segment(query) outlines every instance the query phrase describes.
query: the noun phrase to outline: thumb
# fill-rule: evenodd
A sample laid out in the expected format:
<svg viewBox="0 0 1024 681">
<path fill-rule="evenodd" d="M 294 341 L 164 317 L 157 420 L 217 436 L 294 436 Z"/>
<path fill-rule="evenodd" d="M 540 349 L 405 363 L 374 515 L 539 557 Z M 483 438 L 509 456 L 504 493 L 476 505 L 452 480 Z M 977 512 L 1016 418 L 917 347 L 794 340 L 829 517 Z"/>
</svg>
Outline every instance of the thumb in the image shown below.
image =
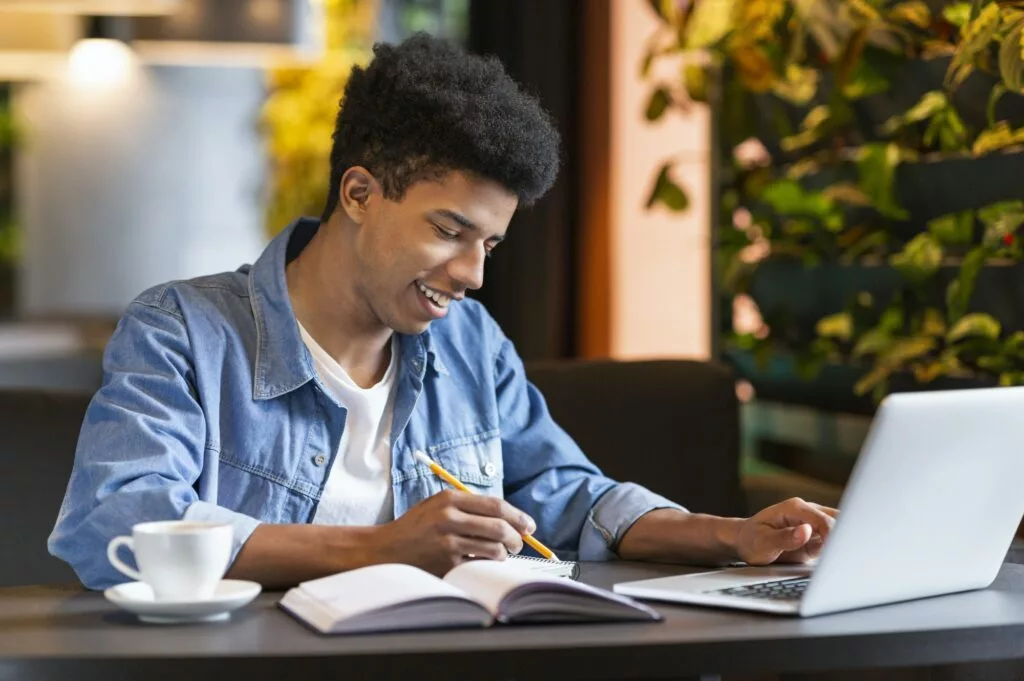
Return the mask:
<svg viewBox="0 0 1024 681">
<path fill-rule="evenodd" d="M 804 523 L 796 526 L 783 528 L 775 531 L 776 546 L 783 551 L 790 551 L 798 549 L 805 545 L 811 537 L 813 531 L 809 524 Z"/>
</svg>

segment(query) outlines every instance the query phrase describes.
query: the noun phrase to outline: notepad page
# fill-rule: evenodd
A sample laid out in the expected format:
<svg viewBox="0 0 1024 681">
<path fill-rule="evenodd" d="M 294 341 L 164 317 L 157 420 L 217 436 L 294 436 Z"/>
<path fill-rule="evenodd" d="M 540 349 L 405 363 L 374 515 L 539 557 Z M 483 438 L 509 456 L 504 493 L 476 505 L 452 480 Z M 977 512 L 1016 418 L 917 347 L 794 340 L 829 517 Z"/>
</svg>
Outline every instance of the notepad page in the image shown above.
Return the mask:
<svg viewBox="0 0 1024 681">
<path fill-rule="evenodd" d="M 299 588 L 307 596 L 314 599 L 330 609 L 338 620 L 363 613 L 404 603 L 429 598 L 448 597 L 471 600 L 465 592 L 415 567 L 398 564 L 382 564 L 357 569 L 302 583 Z"/>
<path fill-rule="evenodd" d="M 516 555 L 511 555 L 506 559 L 511 563 L 522 566 L 535 571 L 547 574 L 575 579 L 579 571 L 579 567 L 577 563 L 569 561 L 552 560 L 530 556 Z"/>
</svg>

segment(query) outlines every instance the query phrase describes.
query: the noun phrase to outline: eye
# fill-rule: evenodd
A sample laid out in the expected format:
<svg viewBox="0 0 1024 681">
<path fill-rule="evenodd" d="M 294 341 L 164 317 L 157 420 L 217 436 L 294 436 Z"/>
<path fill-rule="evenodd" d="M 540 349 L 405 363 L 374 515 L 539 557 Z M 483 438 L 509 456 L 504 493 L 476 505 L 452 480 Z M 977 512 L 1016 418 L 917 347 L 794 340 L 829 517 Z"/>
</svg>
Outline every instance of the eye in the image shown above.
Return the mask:
<svg viewBox="0 0 1024 681">
<path fill-rule="evenodd" d="M 459 236 L 459 232 L 445 228 L 435 223 L 432 223 L 433 228 L 439 237 L 446 240 L 456 240 Z"/>
</svg>

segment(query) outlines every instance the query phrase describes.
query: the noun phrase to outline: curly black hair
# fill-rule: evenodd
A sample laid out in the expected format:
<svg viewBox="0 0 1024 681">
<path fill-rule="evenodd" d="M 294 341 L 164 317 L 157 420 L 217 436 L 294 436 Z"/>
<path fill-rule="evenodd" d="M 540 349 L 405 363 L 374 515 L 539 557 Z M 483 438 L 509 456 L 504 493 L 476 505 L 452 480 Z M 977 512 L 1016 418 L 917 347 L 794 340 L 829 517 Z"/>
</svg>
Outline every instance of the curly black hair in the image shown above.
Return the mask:
<svg viewBox="0 0 1024 681">
<path fill-rule="evenodd" d="M 322 219 L 326 221 L 338 206 L 341 177 L 348 168 L 363 165 L 381 181 L 386 198 L 400 200 L 410 185 L 417 181 L 442 178 L 451 171 L 461 171 L 494 181 L 516 194 L 523 205 L 530 205 L 547 191 L 556 179 L 559 162 L 559 135 L 550 118 L 535 98 L 521 89 L 496 58 L 471 55 L 447 41 L 420 32 L 397 45 L 379 43 L 374 46 L 374 58 L 366 68 L 354 67 L 347 83 L 333 134 L 330 187 Z"/>
</svg>

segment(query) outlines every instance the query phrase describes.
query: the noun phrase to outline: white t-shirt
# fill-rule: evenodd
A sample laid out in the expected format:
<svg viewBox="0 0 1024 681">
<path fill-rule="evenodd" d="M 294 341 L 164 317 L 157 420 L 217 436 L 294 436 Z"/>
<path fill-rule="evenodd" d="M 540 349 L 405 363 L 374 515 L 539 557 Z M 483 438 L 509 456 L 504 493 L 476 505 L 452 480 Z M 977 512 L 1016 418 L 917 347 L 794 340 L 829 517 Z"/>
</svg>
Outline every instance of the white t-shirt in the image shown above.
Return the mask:
<svg viewBox="0 0 1024 681">
<path fill-rule="evenodd" d="M 399 351 L 397 336 L 392 337 L 391 360 L 383 379 L 375 385 L 364 389 L 355 384 L 344 369 L 299 325 L 300 334 L 311 354 L 322 383 L 347 410 L 347 417 L 339 448 L 313 519 L 316 524 L 363 526 L 385 523 L 394 519 L 390 439 L 393 409 L 392 395 Z"/>
</svg>

